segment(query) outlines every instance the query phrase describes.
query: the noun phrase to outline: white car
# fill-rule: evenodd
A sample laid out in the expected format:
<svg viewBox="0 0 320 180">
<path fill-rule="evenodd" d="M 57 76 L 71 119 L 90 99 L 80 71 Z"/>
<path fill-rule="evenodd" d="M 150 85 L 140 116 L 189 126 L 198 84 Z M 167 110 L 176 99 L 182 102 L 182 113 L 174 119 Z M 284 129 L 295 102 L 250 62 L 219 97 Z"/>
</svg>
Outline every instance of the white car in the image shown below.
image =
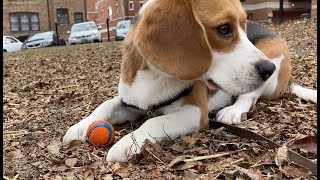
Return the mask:
<svg viewBox="0 0 320 180">
<path fill-rule="evenodd" d="M 68 40 L 68 44 L 72 45 L 77 44 L 79 44 L 91 42 L 102 42 L 102 39 L 101 34 L 99 31 L 100 28 L 101 30 L 101 26 L 97 26 L 95 22 L 91 21 L 92 22 L 87 22 L 74 24 L 71 28 L 71 31 L 68 31 L 68 34 L 70 34 Z"/>
<path fill-rule="evenodd" d="M 9 52 L 21 50 L 21 47 L 23 43 L 19 41 L 19 40 L 11 36 L 3 36 L 3 52 Z"/>
<path fill-rule="evenodd" d="M 130 20 L 126 20 L 124 21 L 119 21 L 117 24 L 115 31 L 115 39 L 116 41 L 120 40 L 124 40 L 131 26 L 131 22 Z"/>
</svg>

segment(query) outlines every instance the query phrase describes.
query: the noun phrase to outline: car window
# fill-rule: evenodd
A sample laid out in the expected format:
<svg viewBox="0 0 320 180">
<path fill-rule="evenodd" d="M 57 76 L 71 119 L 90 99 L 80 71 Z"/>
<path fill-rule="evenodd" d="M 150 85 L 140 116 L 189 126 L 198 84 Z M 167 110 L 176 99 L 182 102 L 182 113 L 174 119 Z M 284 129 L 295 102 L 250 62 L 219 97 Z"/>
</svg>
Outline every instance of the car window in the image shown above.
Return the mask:
<svg viewBox="0 0 320 180">
<path fill-rule="evenodd" d="M 87 23 L 83 24 L 77 24 L 73 25 L 71 29 L 71 33 L 83 31 L 90 30 L 96 30 L 98 29 L 95 23 Z"/>
<path fill-rule="evenodd" d="M 48 39 L 52 37 L 52 32 L 43 32 L 45 33 L 41 33 L 35 34 L 31 36 L 27 39 L 27 41 L 40 40 L 44 39 Z"/>
<path fill-rule="evenodd" d="M 125 29 L 125 25 L 123 24 L 121 24 L 116 28 L 121 29 Z"/>
<path fill-rule="evenodd" d="M 117 29 L 123 29 L 130 28 L 131 24 L 131 21 L 121 21 L 123 22 L 119 22 L 117 25 Z"/>
<path fill-rule="evenodd" d="M 14 39 L 10 37 L 6 37 L 5 43 L 8 44 L 12 43 L 16 43 L 19 42 Z"/>
</svg>

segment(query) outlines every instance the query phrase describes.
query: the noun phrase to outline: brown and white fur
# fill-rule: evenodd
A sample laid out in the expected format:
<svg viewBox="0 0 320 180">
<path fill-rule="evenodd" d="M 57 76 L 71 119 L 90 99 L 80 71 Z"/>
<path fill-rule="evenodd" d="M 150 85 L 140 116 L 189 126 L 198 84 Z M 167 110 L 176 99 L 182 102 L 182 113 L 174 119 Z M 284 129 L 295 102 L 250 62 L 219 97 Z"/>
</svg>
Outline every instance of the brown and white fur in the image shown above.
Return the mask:
<svg viewBox="0 0 320 180">
<path fill-rule="evenodd" d="M 126 161 L 131 155 L 140 153 L 140 149 L 146 138 L 153 142 L 160 141 L 169 137 L 173 139 L 179 136 L 208 127 L 208 112 L 215 109 L 221 109 L 217 115 L 216 120 L 226 123 L 239 123 L 242 112 L 248 112 L 260 97 L 271 99 L 278 97 L 284 92 L 288 85 L 291 74 L 291 60 L 287 45 L 284 40 L 276 36 L 257 36 L 253 45 L 246 35 L 246 14 L 238 0 L 149 0 L 141 10 L 138 19 L 129 32 L 123 44 L 123 57 L 120 81 L 118 87 L 119 96 L 104 102 L 87 117 L 70 127 L 63 139 L 64 143 L 67 144 L 74 140 L 84 140 L 86 130 L 91 122 L 101 119 L 105 119 L 115 124 L 136 120 L 147 114 L 145 110 L 152 105 L 162 102 L 174 97 L 186 88 L 192 86 L 192 91 L 187 95 L 166 106 L 160 108 L 153 112 L 153 116 L 132 133 L 125 136 L 112 146 L 107 155 L 107 161 Z M 316 101 L 316 91 L 305 89 L 297 85 L 292 85 L 292 90 L 300 97 L 309 100 Z M 121 100 L 142 109 L 137 110 L 124 105 Z M 262 77 L 261 67 L 266 68 L 267 76 Z M 238 96 L 236 102 L 232 105 L 232 96 Z M 226 23 L 232 33 L 225 33 Z"/>
</svg>

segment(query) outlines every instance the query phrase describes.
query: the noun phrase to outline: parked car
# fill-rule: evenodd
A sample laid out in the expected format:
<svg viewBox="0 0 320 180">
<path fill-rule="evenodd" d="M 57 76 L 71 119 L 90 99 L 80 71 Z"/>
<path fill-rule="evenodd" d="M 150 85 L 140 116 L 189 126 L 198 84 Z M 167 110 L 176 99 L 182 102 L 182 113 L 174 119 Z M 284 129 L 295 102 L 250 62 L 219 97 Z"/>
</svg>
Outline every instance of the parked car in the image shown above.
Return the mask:
<svg viewBox="0 0 320 180">
<path fill-rule="evenodd" d="M 29 49 L 40 48 L 44 47 L 57 46 L 58 45 L 58 41 L 56 33 L 53 31 L 47 31 L 49 32 L 45 32 L 34 34 L 28 37 L 24 42 L 21 48 L 22 49 Z"/>
<path fill-rule="evenodd" d="M 21 50 L 21 47 L 23 43 L 19 41 L 19 40 L 11 36 L 3 36 L 3 52 L 9 52 Z"/>
<path fill-rule="evenodd" d="M 102 39 L 101 34 L 99 31 L 101 28 L 101 26 L 97 26 L 95 22 L 91 21 L 92 22 L 86 22 L 74 24 L 71 28 L 71 31 L 68 31 L 68 34 L 70 34 L 68 40 L 68 42 L 70 45 L 79 44 L 91 42 L 102 42 Z"/>
<path fill-rule="evenodd" d="M 120 40 L 124 40 L 125 37 L 131 26 L 131 22 L 130 20 L 127 20 L 123 21 L 119 21 L 117 24 L 115 31 L 115 39 L 116 41 Z"/>
<path fill-rule="evenodd" d="M 310 19 L 311 18 L 311 14 L 309 13 L 304 13 L 300 15 L 300 18 L 304 20 Z"/>
</svg>

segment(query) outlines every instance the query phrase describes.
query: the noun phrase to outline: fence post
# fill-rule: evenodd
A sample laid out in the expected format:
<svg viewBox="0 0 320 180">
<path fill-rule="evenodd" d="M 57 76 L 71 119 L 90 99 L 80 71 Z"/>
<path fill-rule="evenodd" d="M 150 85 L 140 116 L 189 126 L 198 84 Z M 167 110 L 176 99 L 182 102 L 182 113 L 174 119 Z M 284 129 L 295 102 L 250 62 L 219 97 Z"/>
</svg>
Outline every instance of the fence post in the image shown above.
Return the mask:
<svg viewBox="0 0 320 180">
<path fill-rule="evenodd" d="M 58 24 L 59 23 L 55 22 L 55 28 L 58 42 L 58 47 L 60 44 L 60 42 L 58 30 Z"/>
<path fill-rule="evenodd" d="M 283 7 L 284 1 L 282 0 L 280 0 L 279 11 L 279 23 L 282 23 L 283 21 L 284 15 L 284 11 Z"/>
<path fill-rule="evenodd" d="M 106 21 L 107 25 L 107 29 L 108 41 L 110 41 L 110 37 L 109 26 L 109 19 L 108 17 Z"/>
</svg>

